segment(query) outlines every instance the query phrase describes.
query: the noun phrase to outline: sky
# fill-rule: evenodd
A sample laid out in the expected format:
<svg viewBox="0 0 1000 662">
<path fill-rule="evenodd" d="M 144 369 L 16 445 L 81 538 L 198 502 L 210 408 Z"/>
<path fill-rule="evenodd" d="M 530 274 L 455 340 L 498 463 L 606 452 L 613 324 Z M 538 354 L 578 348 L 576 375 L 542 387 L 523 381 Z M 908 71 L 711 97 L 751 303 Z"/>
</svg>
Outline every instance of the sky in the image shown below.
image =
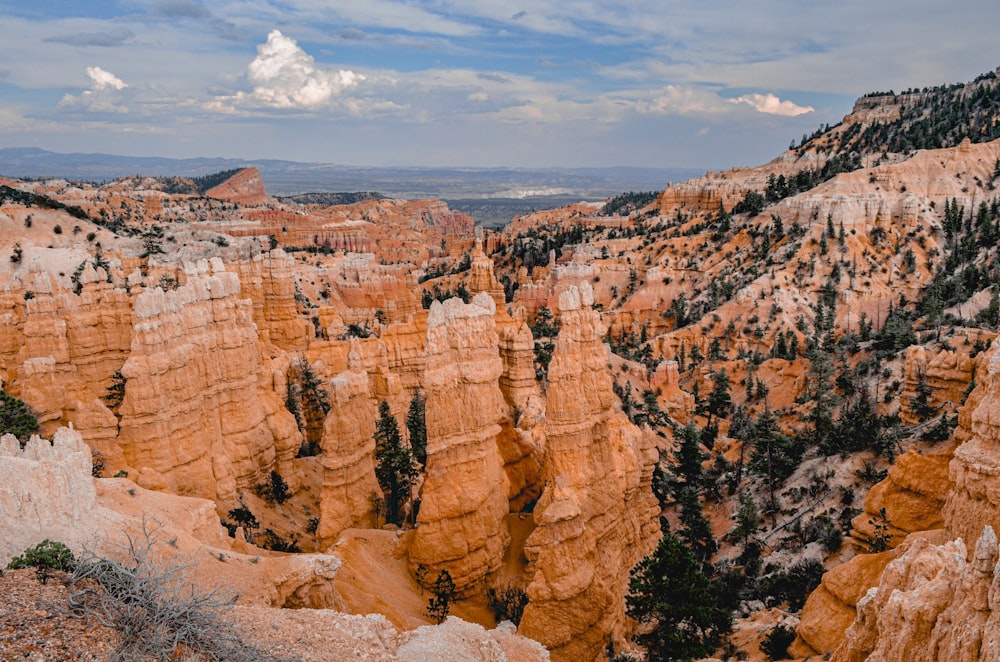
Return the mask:
<svg viewBox="0 0 1000 662">
<path fill-rule="evenodd" d="M 764 163 L 819 126 L 838 123 L 859 96 L 869 92 L 967 81 L 1000 66 L 1000 4 L 995 0 L 845 0 L 818 2 L 807 0 L 413 0 L 0 0 L 0 147 L 36 147 L 61 152 L 101 152 L 134 156 L 264 158 L 369 166 L 570 167 L 642 166 L 717 169 Z"/>
</svg>

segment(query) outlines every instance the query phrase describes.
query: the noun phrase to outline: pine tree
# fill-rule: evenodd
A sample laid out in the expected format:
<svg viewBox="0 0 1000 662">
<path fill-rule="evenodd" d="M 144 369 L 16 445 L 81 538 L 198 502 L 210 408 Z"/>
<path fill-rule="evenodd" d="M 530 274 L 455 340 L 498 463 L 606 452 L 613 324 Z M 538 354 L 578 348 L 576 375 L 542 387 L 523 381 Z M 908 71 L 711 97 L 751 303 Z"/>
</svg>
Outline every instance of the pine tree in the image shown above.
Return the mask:
<svg viewBox="0 0 1000 662">
<path fill-rule="evenodd" d="M 432 595 L 428 602 L 426 612 L 429 617 L 439 624 L 447 618 L 450 608 L 456 597 L 456 587 L 447 569 L 442 569 L 431 588 Z"/>
<path fill-rule="evenodd" d="M 303 356 L 292 362 L 286 406 L 295 417 L 305 437 L 299 456 L 314 456 L 320 453 L 325 418 L 331 408 L 328 392 L 314 372 L 311 366 Z"/>
<path fill-rule="evenodd" d="M 701 569 L 701 564 L 678 536 L 667 531 L 652 555 L 643 560 L 632 569 L 626 605 L 627 614 L 641 623 L 652 624 L 652 629 L 636 636 L 634 640 L 646 649 L 648 660 L 689 660 L 706 656 L 714 649 L 717 637 L 713 627 L 715 612 L 709 581 Z"/>
<path fill-rule="evenodd" d="M 410 403 L 406 420 L 406 425 L 408 430 L 410 446 L 414 459 L 422 468 L 426 465 L 427 455 L 426 403 L 426 399 L 423 395 L 419 387 L 416 387 Z"/>
<path fill-rule="evenodd" d="M 913 412 L 921 422 L 925 421 L 932 416 L 936 412 L 936 408 L 930 403 L 930 399 L 933 393 L 931 388 L 928 383 L 926 374 L 922 370 L 919 375 L 918 383 L 915 389 L 915 396 L 911 401 L 911 407 Z"/>
<path fill-rule="evenodd" d="M 741 499 L 741 505 L 740 509 L 734 518 L 735 525 L 728 535 L 731 540 L 740 542 L 745 549 L 750 537 L 757 533 L 761 526 L 761 522 L 756 503 L 751 494 L 747 491 Z"/>
<path fill-rule="evenodd" d="M 693 423 L 689 423 L 676 432 L 680 442 L 675 454 L 676 464 L 670 469 L 674 476 L 673 487 L 673 492 L 675 499 L 679 499 L 681 490 L 685 485 L 694 488 L 696 493 L 700 493 L 704 482 L 704 471 L 703 464 L 705 457 L 700 445 L 701 433 Z"/>
<path fill-rule="evenodd" d="M 409 499 L 410 490 L 417 472 L 410 449 L 403 444 L 397 420 L 391 413 L 388 402 L 384 400 L 380 403 L 374 438 L 376 443 L 375 454 L 375 474 L 386 500 L 386 522 L 400 524 L 401 507 Z"/>
<path fill-rule="evenodd" d="M 0 435 L 10 434 L 19 439 L 23 445 L 30 435 L 38 431 L 39 427 L 37 419 L 23 401 L 0 390 Z"/>
<path fill-rule="evenodd" d="M 683 527 L 680 534 L 690 548 L 695 557 L 705 563 L 711 555 L 717 550 L 717 544 L 714 538 L 709 522 L 704 516 L 698 492 L 693 486 L 685 485 L 680 489 L 679 499 L 680 507 L 679 519 Z"/>
<path fill-rule="evenodd" d="M 705 404 L 705 410 L 708 415 L 707 428 L 711 428 L 713 423 L 713 419 L 724 417 L 728 414 L 731 405 L 730 384 L 729 377 L 724 368 L 711 374 L 714 384 Z"/>
</svg>

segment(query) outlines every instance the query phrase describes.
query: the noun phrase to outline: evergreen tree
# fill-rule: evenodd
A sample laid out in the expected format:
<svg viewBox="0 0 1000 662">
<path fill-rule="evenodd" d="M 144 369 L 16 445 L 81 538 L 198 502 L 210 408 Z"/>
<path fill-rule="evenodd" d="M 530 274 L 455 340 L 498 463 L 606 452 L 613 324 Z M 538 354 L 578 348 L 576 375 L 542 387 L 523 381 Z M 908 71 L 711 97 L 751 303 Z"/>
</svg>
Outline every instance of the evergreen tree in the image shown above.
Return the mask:
<svg viewBox="0 0 1000 662">
<path fill-rule="evenodd" d="M 832 387 L 833 368 L 829 354 L 818 349 L 813 352 L 808 378 L 810 391 L 809 395 L 814 405 L 807 416 L 812 428 L 813 441 L 819 446 L 827 443 L 835 428 L 833 417 L 833 412 L 837 399 Z"/>
<path fill-rule="evenodd" d="M 730 382 L 729 377 L 724 368 L 711 374 L 714 385 L 705 403 L 705 411 L 708 415 L 708 419 L 706 427 L 711 428 L 713 423 L 713 419 L 725 417 L 728 414 L 731 407 Z"/>
<path fill-rule="evenodd" d="M 107 387 L 106 392 L 102 397 L 102 399 L 109 409 L 116 413 L 124 398 L 125 393 L 126 381 L 120 370 L 116 370 L 111 379 L 111 384 Z"/>
<path fill-rule="evenodd" d="M 684 485 L 680 490 L 679 497 L 680 509 L 679 518 L 683 527 L 680 532 L 681 537 L 685 540 L 695 557 L 704 564 L 717 549 L 717 544 L 715 540 L 709 523 L 702 511 L 701 501 L 697 489 L 690 485 Z"/>
<path fill-rule="evenodd" d="M 456 587 L 447 569 L 442 569 L 431 588 L 431 596 L 428 602 L 427 609 L 427 615 L 439 624 L 447 618 L 450 608 L 456 597 Z"/>
<path fill-rule="evenodd" d="M 426 403 L 426 399 L 423 395 L 419 387 L 416 387 L 408 409 L 406 424 L 408 430 L 410 446 L 414 459 L 422 468 L 426 465 L 427 455 Z"/>
<path fill-rule="evenodd" d="M 932 390 L 928 383 L 926 375 L 922 370 L 919 375 L 918 383 L 915 389 L 915 396 L 911 401 L 911 407 L 913 412 L 921 422 L 925 421 L 936 413 L 936 408 L 929 402 L 932 395 Z"/>
<path fill-rule="evenodd" d="M 549 307 L 541 307 L 537 313 L 535 323 L 529 326 L 535 341 L 534 348 L 536 379 L 542 381 L 546 380 L 548 367 L 554 353 L 555 347 L 554 339 L 559 331 L 559 324 Z"/>
<path fill-rule="evenodd" d="M 303 357 L 299 357 L 291 366 L 288 397 L 286 399 L 286 406 L 300 424 L 305 438 L 299 456 L 313 456 L 320 454 L 325 418 L 331 408 L 329 395 L 321 380 L 317 377 L 308 361 Z"/>
<path fill-rule="evenodd" d="M 703 463 L 705 459 L 705 455 L 701 448 L 701 433 L 693 423 L 689 423 L 678 430 L 679 445 L 675 454 L 676 463 L 671 470 L 674 476 L 673 487 L 674 498 L 679 500 L 681 490 L 685 485 L 694 489 L 696 494 L 700 493 L 704 483 L 704 472 Z"/>
<path fill-rule="evenodd" d="M 401 520 L 401 508 L 409 498 L 410 490 L 417 472 L 410 449 L 403 444 L 397 420 L 391 413 L 388 402 L 384 400 L 380 403 L 374 438 L 376 443 L 375 454 L 376 465 L 375 470 L 376 476 L 385 498 L 386 506 L 386 522 L 399 524 Z"/>
<path fill-rule="evenodd" d="M 22 444 L 33 434 L 37 432 L 39 428 L 38 420 L 23 401 L 0 390 L 0 435 L 10 434 L 19 439 Z"/>
<path fill-rule="evenodd" d="M 632 568 L 626 605 L 627 614 L 641 623 L 653 625 L 652 629 L 636 636 L 634 641 L 646 648 L 648 660 L 689 660 L 706 656 L 714 649 L 718 635 L 714 628 L 716 608 L 710 591 L 710 583 L 701 568 L 701 564 L 678 536 L 666 531 L 654 553 Z"/>
<path fill-rule="evenodd" d="M 747 491 L 741 499 L 741 505 L 740 509 L 734 518 L 735 525 L 728 535 L 731 540 L 741 543 L 745 549 L 750 537 L 757 533 L 760 528 L 762 523 L 760 519 L 756 503 L 751 494 Z"/>
</svg>

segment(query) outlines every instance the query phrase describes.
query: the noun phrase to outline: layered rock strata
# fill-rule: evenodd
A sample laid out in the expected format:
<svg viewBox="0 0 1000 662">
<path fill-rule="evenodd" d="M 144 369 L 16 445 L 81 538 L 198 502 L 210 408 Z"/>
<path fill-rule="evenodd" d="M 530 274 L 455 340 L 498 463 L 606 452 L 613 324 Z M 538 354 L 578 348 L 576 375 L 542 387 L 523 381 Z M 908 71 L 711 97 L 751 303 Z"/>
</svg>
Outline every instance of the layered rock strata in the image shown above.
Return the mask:
<svg viewBox="0 0 1000 662">
<path fill-rule="evenodd" d="M 518 631 L 543 643 L 557 660 L 590 660 L 612 636 L 620 636 L 629 571 L 636 562 L 653 550 L 658 536 L 657 516 L 659 510 L 649 486 L 656 451 L 620 411 L 616 411 L 602 338 L 605 330 L 598 313 L 591 308 L 592 294 L 586 285 L 566 290 L 559 300 L 560 331 L 548 373 L 545 458 L 542 474 L 545 486 L 532 515 L 536 526 L 524 545 L 531 579 L 526 591 L 530 600 Z"/>
<path fill-rule="evenodd" d="M 411 566 L 425 565 L 431 578 L 446 568 L 461 593 L 500 566 L 508 538 L 502 519 L 508 513 L 507 483 L 497 442 L 507 412 L 498 382 L 503 370 L 495 324 L 496 303 L 488 294 L 480 293 L 467 305 L 458 298 L 432 304 L 427 321 L 427 354 L 424 378 L 426 401 L 427 461 L 418 519 L 409 556 Z"/>
<path fill-rule="evenodd" d="M 830 659 L 835 662 L 861 662 L 867 660 L 886 662 L 929 662 L 943 660 L 951 662 L 974 662 L 1000 659 L 1000 576 L 997 565 L 997 539 L 992 527 L 985 527 L 970 558 L 961 538 L 938 546 L 918 537 L 903 547 L 898 558 L 887 565 L 876 588 L 870 589 L 858 603 L 858 617 L 847 631 L 842 642 Z"/>
<path fill-rule="evenodd" d="M 322 547 L 329 546 L 345 528 L 372 524 L 372 495 L 380 493 L 374 472 L 374 435 L 377 409 L 372 398 L 372 390 L 369 378 L 363 367 L 360 344 L 354 341 L 349 357 L 349 369 L 339 374 L 330 382 L 331 412 L 326 418 L 323 436 L 321 461 L 324 469 L 320 505 L 321 515 L 318 533 Z"/>
<path fill-rule="evenodd" d="M 225 271 L 217 258 L 211 264 L 189 265 L 187 284 L 167 293 L 158 288 L 142 293 L 135 302 L 135 323 L 130 356 L 120 370 L 126 381 L 124 398 L 120 407 L 120 432 L 113 448 L 99 448 L 116 467 L 122 461 L 144 487 L 209 498 L 222 503 L 234 503 L 238 488 L 254 488 L 271 469 L 279 470 L 293 486 L 297 482 L 291 462 L 301 443 L 295 420 L 272 389 L 270 372 L 264 370 L 250 301 L 240 297 L 240 283 L 236 275 Z"/>
<path fill-rule="evenodd" d="M 975 540 L 986 525 L 1000 529 L 1000 495 L 997 477 L 1000 473 L 1000 421 L 996 418 L 1000 407 L 1000 352 L 995 351 L 995 343 L 993 349 L 977 376 L 978 387 L 972 392 L 959 418 L 959 430 L 968 426 L 969 436 L 955 451 L 950 467 L 950 477 L 953 483 L 944 511 L 945 524 L 950 534 L 968 540 Z"/>
</svg>

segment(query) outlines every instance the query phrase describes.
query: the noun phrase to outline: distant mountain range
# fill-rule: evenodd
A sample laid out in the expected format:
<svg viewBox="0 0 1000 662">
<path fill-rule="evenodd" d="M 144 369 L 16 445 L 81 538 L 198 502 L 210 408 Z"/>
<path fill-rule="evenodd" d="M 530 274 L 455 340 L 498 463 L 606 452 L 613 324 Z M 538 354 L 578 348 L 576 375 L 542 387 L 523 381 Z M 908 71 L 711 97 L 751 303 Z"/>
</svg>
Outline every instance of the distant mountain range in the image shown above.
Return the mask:
<svg viewBox="0 0 1000 662">
<path fill-rule="evenodd" d="M 683 181 L 704 173 L 695 169 L 617 167 L 530 169 L 511 168 L 369 167 L 273 160 L 249 160 L 218 158 L 175 159 L 156 157 L 135 157 L 106 154 L 57 153 L 35 148 L 0 148 L 0 175 L 22 178 L 57 177 L 68 179 L 101 182 L 128 175 L 197 177 L 229 169 L 254 166 L 260 169 L 268 194 L 284 196 L 313 192 L 376 191 L 389 197 L 445 199 L 457 210 L 466 207 L 481 221 L 509 219 L 509 214 L 556 206 L 582 200 L 601 200 L 625 191 L 660 190 L 670 182 Z"/>
<path fill-rule="evenodd" d="M 260 170 L 269 193 L 276 195 L 292 195 L 309 192 L 375 191 L 399 197 L 496 197 L 525 198 L 534 195 L 572 195 L 601 199 L 628 190 L 659 190 L 671 181 L 681 181 L 703 174 L 701 170 L 678 168 L 609 167 L 532 169 L 507 168 L 373 167 L 277 160 L 251 160 L 220 158 L 175 159 L 158 157 L 135 157 L 107 154 L 57 153 L 35 148 L 0 148 L 0 174 L 19 178 L 56 177 L 101 182 L 128 175 L 197 177 L 229 169 L 254 166 Z"/>
</svg>

